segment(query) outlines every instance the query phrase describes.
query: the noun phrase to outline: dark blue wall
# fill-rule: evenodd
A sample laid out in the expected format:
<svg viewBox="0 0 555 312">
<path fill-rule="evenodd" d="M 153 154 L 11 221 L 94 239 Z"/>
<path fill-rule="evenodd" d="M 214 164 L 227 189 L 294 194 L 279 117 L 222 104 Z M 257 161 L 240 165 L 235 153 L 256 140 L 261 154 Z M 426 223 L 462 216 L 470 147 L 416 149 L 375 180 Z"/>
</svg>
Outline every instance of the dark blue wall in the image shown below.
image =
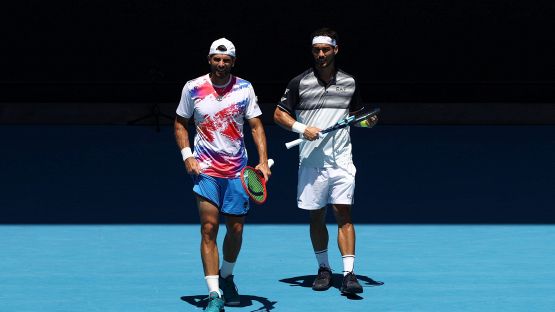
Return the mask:
<svg viewBox="0 0 555 312">
<path fill-rule="evenodd" d="M 354 219 L 359 223 L 555 223 L 555 126 L 378 126 L 373 129 L 353 129 L 354 159 L 358 170 Z M 0 126 L 0 223 L 196 223 L 198 218 L 191 190 L 191 180 L 186 174 L 170 128 L 165 125 L 159 133 L 150 127 L 128 126 Z M 283 143 L 293 138 L 293 134 L 269 124 L 266 128 L 269 145 L 269 153 L 276 161 L 269 187 L 270 196 L 265 206 L 253 206 L 248 222 L 285 223 L 305 222 L 306 214 L 295 208 L 297 150 L 285 150 Z M 253 160 L 257 158 L 249 137 L 247 142 Z"/>
</svg>

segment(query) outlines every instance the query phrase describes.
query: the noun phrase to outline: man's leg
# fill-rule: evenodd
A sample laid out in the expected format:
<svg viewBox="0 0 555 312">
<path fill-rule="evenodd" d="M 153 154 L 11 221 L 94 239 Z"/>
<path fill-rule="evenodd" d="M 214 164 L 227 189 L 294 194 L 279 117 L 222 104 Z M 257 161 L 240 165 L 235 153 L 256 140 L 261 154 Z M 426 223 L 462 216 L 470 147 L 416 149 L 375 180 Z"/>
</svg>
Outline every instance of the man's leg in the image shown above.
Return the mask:
<svg viewBox="0 0 555 312">
<path fill-rule="evenodd" d="M 315 252 L 327 250 L 329 239 L 328 231 L 327 229 L 325 220 L 326 216 L 326 207 L 319 209 L 310 211 L 310 235 L 312 243 L 313 248 Z"/>
<path fill-rule="evenodd" d="M 338 225 L 338 235 L 337 239 L 339 248 L 342 256 L 355 254 L 355 231 L 354 226 L 351 219 L 351 205 L 337 204 L 332 204 L 333 208 L 335 217 Z"/>
<path fill-rule="evenodd" d="M 318 274 L 312 286 L 313 290 L 320 291 L 329 289 L 332 284 L 332 274 L 328 259 L 328 250 L 329 235 L 327 229 L 325 220 L 326 218 L 326 207 L 319 209 L 310 211 L 310 235 L 312 244 L 319 266 Z"/>
<path fill-rule="evenodd" d="M 201 229 L 201 239 L 200 250 L 204 273 L 208 288 L 209 288 L 209 293 L 215 291 L 219 292 L 218 276 L 219 258 L 218 250 L 216 242 L 219 226 L 219 210 L 213 203 L 197 195 L 197 205 L 199 210 Z"/>
<path fill-rule="evenodd" d="M 219 216 L 220 214 L 218 206 L 220 202 L 218 179 L 204 175 L 199 175 L 195 180 L 193 191 L 197 195 L 196 200 L 200 218 L 201 241 L 200 246 L 200 251 L 206 282 L 209 292 L 208 302 L 205 311 L 216 312 L 224 311 L 224 300 L 220 289 L 218 272 L 219 258 L 217 243 L 217 238 L 219 227 Z"/>
<path fill-rule="evenodd" d="M 326 170 L 319 168 L 307 167 L 300 165 L 298 173 L 297 198 L 297 204 L 300 209 L 309 210 L 310 222 L 309 226 L 311 242 L 315 253 L 318 264 L 318 274 L 311 288 L 317 291 L 326 290 L 330 288 L 332 284 L 332 275 L 328 259 L 328 244 L 329 238 L 325 220 L 326 218 L 326 208 L 328 200 L 328 179 Z"/>
<path fill-rule="evenodd" d="M 351 219 L 351 205 L 339 204 L 332 204 L 334 213 L 338 226 L 338 235 L 337 239 L 339 248 L 343 259 L 343 273 L 344 277 L 342 282 L 341 291 L 345 293 L 360 293 L 363 291 L 355 276 L 354 271 L 355 247 L 356 236 L 354 226 Z"/>
<path fill-rule="evenodd" d="M 226 216 L 226 224 L 227 230 L 226 235 L 224 239 L 223 246 L 224 260 L 230 263 L 235 263 L 238 257 L 242 244 L 242 239 L 245 216 Z"/>
<path fill-rule="evenodd" d="M 233 270 L 242 246 L 242 239 L 245 216 L 248 212 L 249 206 L 249 200 L 248 196 L 243 188 L 240 178 L 233 178 L 222 181 L 223 198 L 221 210 L 226 216 L 226 227 L 227 229 L 223 244 L 223 259 L 219 274 L 220 278 L 220 286 L 223 291 L 226 305 L 233 306 L 241 305 L 240 298 L 237 287 L 234 281 Z"/>
<path fill-rule="evenodd" d="M 220 271 L 220 285 L 224 293 L 226 305 L 232 306 L 236 306 L 240 304 L 240 299 L 236 285 L 235 286 L 233 271 L 234 267 L 242 246 L 242 237 L 245 218 L 244 216 L 226 216 L 226 224 L 227 230 L 223 245 L 223 262 Z"/>
</svg>

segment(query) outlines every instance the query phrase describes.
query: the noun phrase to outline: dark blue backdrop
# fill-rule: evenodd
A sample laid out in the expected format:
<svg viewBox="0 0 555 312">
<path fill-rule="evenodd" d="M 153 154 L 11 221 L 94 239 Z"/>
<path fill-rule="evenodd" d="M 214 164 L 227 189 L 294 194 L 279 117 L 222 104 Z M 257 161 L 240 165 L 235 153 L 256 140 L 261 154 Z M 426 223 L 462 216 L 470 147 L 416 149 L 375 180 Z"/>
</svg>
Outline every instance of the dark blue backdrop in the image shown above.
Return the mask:
<svg viewBox="0 0 555 312">
<path fill-rule="evenodd" d="M 555 126 L 379 126 L 372 129 L 353 129 L 354 159 L 358 170 L 354 217 L 357 223 L 555 223 Z M 197 223 L 197 214 L 189 178 L 186 173 L 174 142 L 172 129 L 166 126 L 158 134 L 153 127 L 131 126 L 21 126 L 0 126 L 0 139 L 2 146 L 0 157 L 0 223 Z M 306 214 L 295 208 L 297 150 L 285 150 L 283 143 L 293 138 L 293 134 L 269 124 L 266 128 L 270 156 L 276 160 L 269 186 L 270 196 L 265 206 L 253 206 L 248 222 L 281 223 L 305 222 Z M 257 160 L 247 129 L 247 141 L 252 160 Z"/>
</svg>

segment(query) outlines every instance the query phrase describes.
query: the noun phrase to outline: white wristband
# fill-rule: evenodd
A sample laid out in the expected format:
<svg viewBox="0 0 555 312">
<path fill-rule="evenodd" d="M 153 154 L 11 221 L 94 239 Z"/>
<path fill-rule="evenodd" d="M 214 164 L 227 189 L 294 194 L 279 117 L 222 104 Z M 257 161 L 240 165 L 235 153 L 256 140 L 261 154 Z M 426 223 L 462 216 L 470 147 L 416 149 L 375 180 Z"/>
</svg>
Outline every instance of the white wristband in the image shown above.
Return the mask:
<svg viewBox="0 0 555 312">
<path fill-rule="evenodd" d="M 193 154 L 190 147 L 186 147 L 182 149 L 181 148 L 181 153 L 184 161 L 190 157 L 193 157 Z"/>
<path fill-rule="evenodd" d="M 298 122 L 294 122 L 294 124 L 292 126 L 292 131 L 297 133 L 304 134 L 305 131 L 307 127 L 307 125 Z"/>
</svg>

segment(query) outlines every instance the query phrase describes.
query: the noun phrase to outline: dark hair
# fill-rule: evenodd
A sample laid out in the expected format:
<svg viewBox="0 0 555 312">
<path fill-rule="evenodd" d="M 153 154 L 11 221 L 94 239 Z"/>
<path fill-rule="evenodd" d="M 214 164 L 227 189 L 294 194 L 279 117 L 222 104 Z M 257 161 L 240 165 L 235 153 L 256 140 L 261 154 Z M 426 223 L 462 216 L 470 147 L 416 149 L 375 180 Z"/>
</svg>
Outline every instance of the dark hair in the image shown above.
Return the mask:
<svg viewBox="0 0 555 312">
<path fill-rule="evenodd" d="M 312 40 L 314 37 L 319 36 L 327 36 L 337 41 L 338 43 L 338 35 L 336 31 L 332 29 L 327 27 L 323 27 L 316 30 L 312 33 L 310 39 Z"/>
</svg>

